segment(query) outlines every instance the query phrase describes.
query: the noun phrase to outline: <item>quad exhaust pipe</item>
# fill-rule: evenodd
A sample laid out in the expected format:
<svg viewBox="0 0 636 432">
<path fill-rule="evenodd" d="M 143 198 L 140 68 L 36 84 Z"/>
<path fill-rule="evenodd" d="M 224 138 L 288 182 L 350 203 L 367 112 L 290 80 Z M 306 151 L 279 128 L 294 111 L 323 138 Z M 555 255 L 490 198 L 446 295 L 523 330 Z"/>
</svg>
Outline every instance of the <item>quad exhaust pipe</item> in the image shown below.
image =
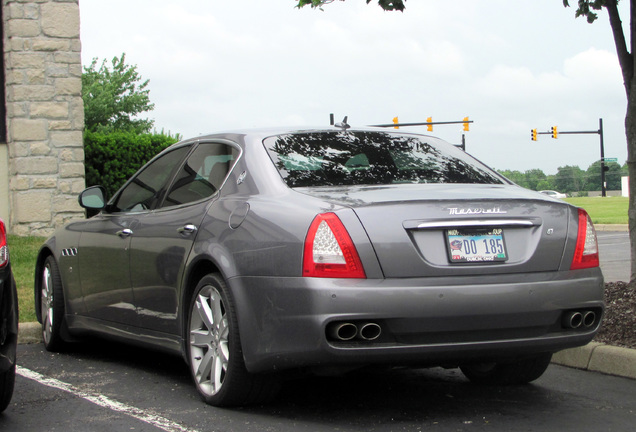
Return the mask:
<svg viewBox="0 0 636 432">
<path fill-rule="evenodd" d="M 380 337 L 382 330 L 381 326 L 377 323 L 373 322 L 360 322 L 356 323 L 350 322 L 339 322 L 333 323 L 328 327 L 328 335 L 331 339 L 339 341 L 349 341 L 355 338 L 365 341 L 373 341 Z"/>
<path fill-rule="evenodd" d="M 596 313 L 591 310 L 585 310 L 583 311 L 569 311 L 565 312 L 562 318 L 562 327 L 570 329 L 576 329 L 582 327 L 589 328 L 593 326 L 596 321 Z"/>
</svg>

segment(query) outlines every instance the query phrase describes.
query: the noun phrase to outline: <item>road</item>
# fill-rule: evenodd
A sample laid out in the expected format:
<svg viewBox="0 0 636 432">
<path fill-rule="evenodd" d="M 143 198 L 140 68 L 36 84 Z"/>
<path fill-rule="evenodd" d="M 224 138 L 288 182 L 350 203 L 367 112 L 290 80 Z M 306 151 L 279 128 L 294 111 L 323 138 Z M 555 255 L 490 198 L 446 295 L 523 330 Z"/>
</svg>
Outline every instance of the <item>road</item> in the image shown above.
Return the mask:
<svg viewBox="0 0 636 432">
<path fill-rule="evenodd" d="M 0 418 L 0 430 L 13 432 L 48 431 L 173 431 L 177 432 L 232 431 L 421 431 L 547 431 L 632 430 L 636 415 L 636 381 L 551 365 L 545 375 L 533 384 L 519 387 L 483 387 L 469 384 L 457 370 L 438 369 L 371 371 L 344 378 L 304 378 L 287 382 L 277 399 L 266 405 L 239 409 L 221 409 L 207 406 L 198 398 L 184 362 L 180 358 L 110 343 L 101 342 L 90 345 L 75 346 L 69 353 L 55 354 L 46 352 L 40 344 L 20 345 L 18 353 L 20 370 L 12 403 Z"/>
<path fill-rule="evenodd" d="M 601 266 L 606 282 L 614 282 L 621 281 L 628 282 L 630 277 L 630 260 L 629 237 L 628 232 L 622 232 L 600 231 L 597 236 L 599 246 L 600 262 Z"/>
</svg>

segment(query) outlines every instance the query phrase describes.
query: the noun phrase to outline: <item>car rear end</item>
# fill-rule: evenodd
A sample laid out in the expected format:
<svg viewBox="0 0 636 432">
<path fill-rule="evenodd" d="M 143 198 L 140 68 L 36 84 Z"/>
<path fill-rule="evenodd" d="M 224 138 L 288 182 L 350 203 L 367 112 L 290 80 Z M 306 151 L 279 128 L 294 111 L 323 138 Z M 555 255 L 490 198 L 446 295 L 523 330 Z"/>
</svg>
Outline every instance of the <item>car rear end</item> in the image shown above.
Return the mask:
<svg viewBox="0 0 636 432">
<path fill-rule="evenodd" d="M 6 229 L 3 221 L 0 219 L 0 413 L 8 406 L 12 396 L 15 378 L 17 337 L 18 335 L 18 307 L 16 287 L 12 272 L 10 263 Z"/>
<path fill-rule="evenodd" d="M 476 362 L 502 362 L 587 344 L 599 329 L 603 313 L 603 279 L 598 264 L 598 250 L 593 226 L 585 211 L 512 185 L 482 164 L 434 138 L 397 134 L 348 131 L 327 136 L 318 134 L 266 140 L 264 145 L 303 209 L 295 218 L 303 221 L 305 242 L 298 263 L 300 274 L 278 278 L 240 277 L 233 281 L 238 294 L 246 366 L 253 372 L 294 367 L 375 364 L 461 365 Z M 318 212 L 308 221 L 312 206 L 331 210 Z"/>
</svg>

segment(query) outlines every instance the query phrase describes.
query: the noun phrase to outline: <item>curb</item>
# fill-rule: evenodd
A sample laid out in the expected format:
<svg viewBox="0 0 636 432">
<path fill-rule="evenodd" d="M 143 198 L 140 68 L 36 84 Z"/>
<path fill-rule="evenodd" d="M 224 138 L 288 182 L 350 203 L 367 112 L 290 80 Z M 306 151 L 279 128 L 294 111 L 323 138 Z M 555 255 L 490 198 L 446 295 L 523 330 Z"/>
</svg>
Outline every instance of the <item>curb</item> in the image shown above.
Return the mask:
<svg viewBox="0 0 636 432">
<path fill-rule="evenodd" d="M 587 345 L 582 347 L 563 350 L 555 354 L 552 359 L 553 363 L 569 367 L 603 373 L 627 378 L 636 379 L 636 350 L 632 349 L 613 346 L 595 342 L 592 342 Z"/>
<path fill-rule="evenodd" d="M 596 231 L 602 231 L 623 232 L 627 232 L 629 231 L 628 224 L 594 224 L 594 227 Z"/>
<path fill-rule="evenodd" d="M 567 349 L 554 354 L 552 359 L 552 363 L 573 368 L 586 370 L 633 379 L 636 379 L 636 349 L 623 348 L 595 342 L 592 342 L 582 347 Z M 18 344 L 42 343 L 41 324 L 36 322 L 19 323 Z"/>
</svg>

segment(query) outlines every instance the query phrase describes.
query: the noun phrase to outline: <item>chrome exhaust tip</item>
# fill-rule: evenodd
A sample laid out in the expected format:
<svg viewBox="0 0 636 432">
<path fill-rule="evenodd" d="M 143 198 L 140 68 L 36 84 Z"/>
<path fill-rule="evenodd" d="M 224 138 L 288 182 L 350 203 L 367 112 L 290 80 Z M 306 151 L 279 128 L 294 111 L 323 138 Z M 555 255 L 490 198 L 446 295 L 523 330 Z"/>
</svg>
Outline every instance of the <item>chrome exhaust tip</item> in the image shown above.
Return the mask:
<svg viewBox="0 0 636 432">
<path fill-rule="evenodd" d="M 584 313 L 583 318 L 583 325 L 588 328 L 593 326 L 596 320 L 596 315 L 594 311 L 588 311 Z"/>
<path fill-rule="evenodd" d="M 328 334 L 333 339 L 341 341 L 347 341 L 355 338 L 358 333 L 358 328 L 353 323 L 345 322 L 335 323 L 330 326 Z"/>
<path fill-rule="evenodd" d="M 571 311 L 565 313 L 562 319 L 562 326 L 566 328 L 576 329 L 580 327 L 583 323 L 583 314 L 577 311 Z"/>
<path fill-rule="evenodd" d="M 364 340 L 369 341 L 375 340 L 380 336 L 382 331 L 380 326 L 376 323 L 371 322 L 360 325 L 359 332 L 359 337 Z"/>
</svg>

